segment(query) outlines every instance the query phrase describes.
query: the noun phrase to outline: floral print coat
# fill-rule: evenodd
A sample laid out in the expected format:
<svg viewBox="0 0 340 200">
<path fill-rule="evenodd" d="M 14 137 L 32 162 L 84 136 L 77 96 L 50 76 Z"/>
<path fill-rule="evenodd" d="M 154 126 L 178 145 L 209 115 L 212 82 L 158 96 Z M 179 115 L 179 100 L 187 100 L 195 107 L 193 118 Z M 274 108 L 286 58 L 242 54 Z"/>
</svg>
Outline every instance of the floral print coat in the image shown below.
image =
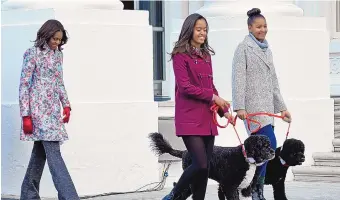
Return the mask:
<svg viewBox="0 0 340 200">
<path fill-rule="evenodd" d="M 70 107 L 70 103 L 64 86 L 62 65 L 63 59 L 62 51 L 50 49 L 46 43 L 43 51 L 38 47 L 32 47 L 26 50 L 23 57 L 23 63 L 20 81 L 19 92 L 19 99 L 20 113 L 21 117 L 26 116 L 31 116 L 33 124 L 33 134 L 25 134 L 22 127 L 21 129 L 20 140 L 29 141 L 64 141 L 68 139 L 68 136 L 63 122 L 62 107 Z"/>
</svg>

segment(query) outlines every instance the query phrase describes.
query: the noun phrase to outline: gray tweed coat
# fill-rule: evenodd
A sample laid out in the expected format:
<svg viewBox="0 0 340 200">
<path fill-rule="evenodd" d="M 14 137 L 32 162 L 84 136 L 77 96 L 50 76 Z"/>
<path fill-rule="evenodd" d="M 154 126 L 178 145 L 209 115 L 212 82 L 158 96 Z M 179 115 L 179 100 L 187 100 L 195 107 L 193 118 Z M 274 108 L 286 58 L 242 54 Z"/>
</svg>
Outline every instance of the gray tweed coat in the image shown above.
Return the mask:
<svg viewBox="0 0 340 200">
<path fill-rule="evenodd" d="M 232 70 L 232 92 L 233 110 L 236 111 L 241 109 L 245 109 L 247 113 L 261 112 L 278 113 L 281 111 L 286 110 L 286 106 L 280 92 L 278 81 L 273 62 L 272 53 L 270 49 L 265 50 L 261 49 L 255 41 L 251 37 L 247 35 L 243 41 L 238 46 L 234 54 Z M 274 123 L 273 117 L 261 116 L 251 118 L 259 122 L 260 122 L 262 127 Z M 250 127 L 252 131 L 258 127 L 254 125 Z"/>
</svg>

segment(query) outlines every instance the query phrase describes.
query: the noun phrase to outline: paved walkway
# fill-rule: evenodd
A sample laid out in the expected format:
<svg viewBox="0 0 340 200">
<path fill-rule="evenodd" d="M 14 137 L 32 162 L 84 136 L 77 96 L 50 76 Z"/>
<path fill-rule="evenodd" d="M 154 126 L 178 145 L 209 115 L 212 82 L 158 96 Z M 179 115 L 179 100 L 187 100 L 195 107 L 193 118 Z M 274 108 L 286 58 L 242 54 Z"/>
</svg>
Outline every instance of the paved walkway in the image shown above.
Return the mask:
<svg viewBox="0 0 340 200">
<path fill-rule="evenodd" d="M 296 182 L 286 182 L 286 188 L 287 198 L 290 200 L 340 200 L 340 183 L 318 183 L 312 182 L 314 183 Z M 103 197 L 91 198 L 91 200 L 161 200 L 170 190 L 170 188 L 166 188 L 161 191 L 145 193 L 132 194 L 118 195 Z M 210 185 L 212 186 L 208 186 L 207 194 L 205 200 L 218 200 L 217 193 L 217 189 L 215 185 Z M 273 200 L 272 190 L 270 186 L 266 186 L 265 191 L 265 196 L 267 200 Z M 187 199 L 191 200 L 191 197 Z"/>
<path fill-rule="evenodd" d="M 312 182 L 314 183 L 298 182 L 287 182 L 286 185 L 286 190 L 287 196 L 289 200 L 340 200 L 340 183 L 318 183 Z M 166 188 L 161 191 L 144 193 L 127 194 L 121 195 L 106 196 L 93 198 L 89 198 L 89 200 L 160 200 L 169 192 L 171 188 Z M 212 186 L 208 186 L 207 194 L 205 200 L 218 200 L 217 193 L 217 189 L 215 185 L 210 185 Z M 272 194 L 272 190 L 270 186 L 265 186 L 265 196 L 267 200 L 274 200 Z M 14 198 L 0 198 L 3 200 L 14 200 Z M 191 197 L 187 199 L 191 200 Z"/>
</svg>

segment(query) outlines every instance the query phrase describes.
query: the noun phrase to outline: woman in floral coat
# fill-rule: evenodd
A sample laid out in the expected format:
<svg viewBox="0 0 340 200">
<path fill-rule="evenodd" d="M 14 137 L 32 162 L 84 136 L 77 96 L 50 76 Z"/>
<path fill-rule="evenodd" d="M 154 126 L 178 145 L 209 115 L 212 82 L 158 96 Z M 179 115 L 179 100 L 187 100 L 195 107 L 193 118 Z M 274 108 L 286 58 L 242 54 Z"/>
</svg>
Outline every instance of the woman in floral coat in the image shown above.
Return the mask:
<svg viewBox="0 0 340 200">
<path fill-rule="evenodd" d="M 62 61 L 63 63 L 62 45 L 66 44 L 67 40 L 66 32 L 62 24 L 56 20 L 47 20 L 38 31 L 34 46 L 26 50 L 23 57 L 23 63 L 20 81 L 19 96 L 20 113 L 23 120 L 20 140 L 27 141 L 34 141 L 32 153 L 26 174 L 23 181 L 21 189 L 21 200 L 35 200 L 40 199 L 39 194 L 39 185 L 45 164 L 47 160 L 54 184 L 58 192 L 58 198 L 61 200 L 79 200 L 78 195 L 69 173 L 61 155 L 60 148 L 60 142 L 68 139 L 64 123 L 68 123 L 71 109 L 63 79 Z M 61 113 L 63 107 L 63 114 Z"/>
</svg>

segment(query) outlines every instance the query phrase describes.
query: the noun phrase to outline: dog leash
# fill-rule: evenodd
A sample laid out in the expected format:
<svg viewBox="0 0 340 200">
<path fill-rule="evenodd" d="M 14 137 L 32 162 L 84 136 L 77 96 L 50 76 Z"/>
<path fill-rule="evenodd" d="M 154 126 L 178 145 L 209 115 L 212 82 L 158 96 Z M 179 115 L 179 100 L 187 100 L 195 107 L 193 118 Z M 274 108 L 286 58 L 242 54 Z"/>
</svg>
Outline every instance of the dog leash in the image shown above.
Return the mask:
<svg viewBox="0 0 340 200">
<path fill-rule="evenodd" d="M 262 127 L 260 123 L 258 121 L 250 119 L 250 117 L 259 116 L 265 116 L 274 117 L 282 119 L 284 119 L 284 117 L 282 116 L 270 113 L 262 112 L 257 112 L 255 113 L 247 114 L 246 118 L 244 119 L 247 120 L 248 129 L 251 133 L 255 133 L 259 131 Z M 251 122 L 252 122 L 259 125 L 257 129 L 253 131 L 250 130 L 250 126 Z M 286 141 L 290 132 L 290 129 L 291 123 L 289 123 L 286 134 L 286 139 L 285 137 Z M 236 124 L 236 120 L 237 116 L 235 116 L 235 120 L 234 124 Z"/>
<path fill-rule="evenodd" d="M 226 125 L 223 125 L 223 126 L 218 123 L 217 119 L 218 111 L 220 107 L 218 105 L 214 104 L 215 105 L 212 105 L 210 109 L 213 113 L 213 120 L 214 124 L 215 124 L 220 128 L 225 128 L 229 125 L 230 121 L 229 118 Z M 230 103 L 227 108 L 228 108 L 228 112 L 230 109 Z"/>
<path fill-rule="evenodd" d="M 258 122 L 258 121 L 251 119 L 250 118 L 250 117 L 259 116 L 267 116 L 279 118 L 283 119 L 284 117 L 282 116 L 270 113 L 262 112 L 257 112 L 255 113 L 247 114 L 245 120 L 247 120 L 247 122 L 248 128 L 251 133 L 255 133 L 261 129 L 261 123 Z M 219 108 L 220 107 L 215 104 L 209 109 L 213 112 L 213 121 L 217 126 L 221 128 L 225 128 L 230 124 L 232 124 L 237 137 L 242 147 L 242 151 L 245 158 L 248 159 L 245 149 L 244 145 L 241 140 L 238 132 L 236 128 L 237 114 L 235 117 L 233 123 L 231 123 L 230 119 L 228 119 L 227 124 L 222 126 L 222 125 L 219 124 L 217 120 L 217 113 Z M 258 125 L 258 127 L 255 131 L 251 131 L 250 128 L 250 126 L 251 122 L 252 122 Z M 290 129 L 291 123 L 290 122 L 286 133 L 286 141 L 291 130 Z M 228 111 L 230 108 L 230 106 L 228 106 Z"/>
</svg>

